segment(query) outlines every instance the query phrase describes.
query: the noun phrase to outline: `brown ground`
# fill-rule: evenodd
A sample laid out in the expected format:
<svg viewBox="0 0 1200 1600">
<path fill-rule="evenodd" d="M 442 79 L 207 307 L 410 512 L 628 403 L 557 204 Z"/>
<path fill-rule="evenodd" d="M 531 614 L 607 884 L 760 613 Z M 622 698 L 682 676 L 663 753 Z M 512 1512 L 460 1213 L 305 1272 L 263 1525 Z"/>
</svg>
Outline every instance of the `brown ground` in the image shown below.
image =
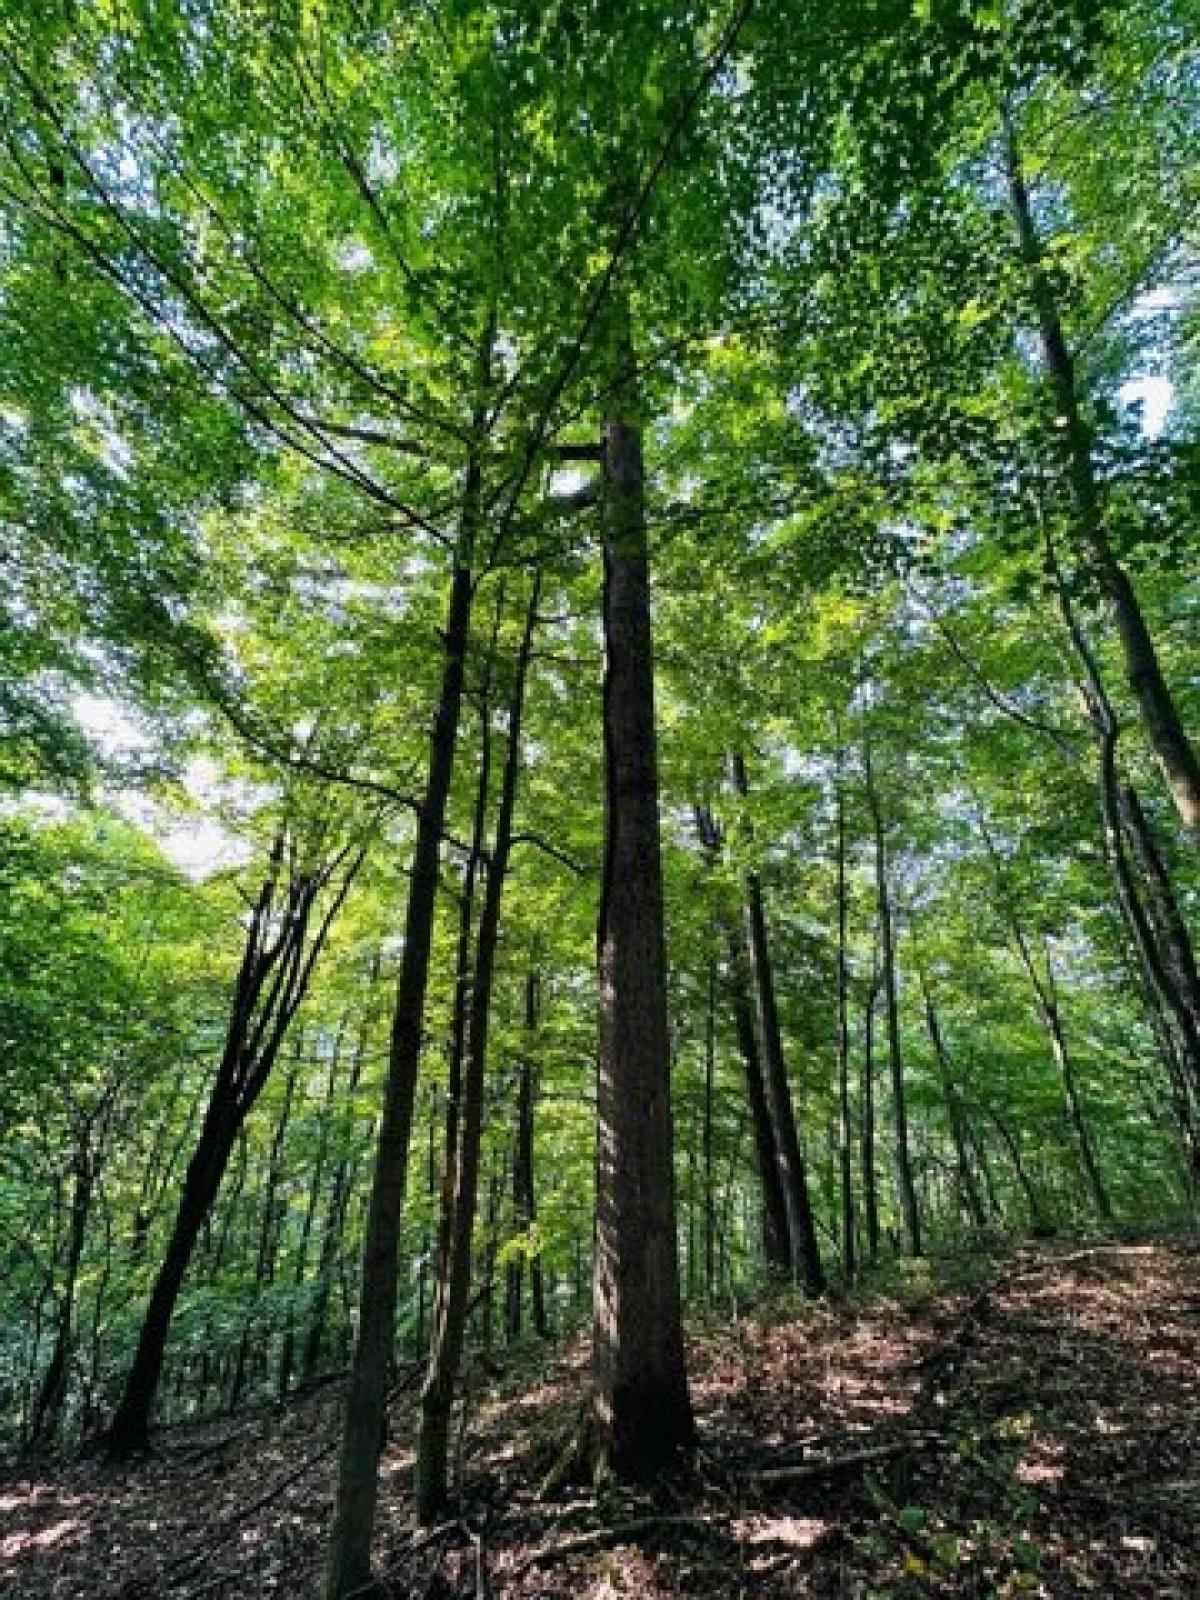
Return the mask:
<svg viewBox="0 0 1200 1600">
<path fill-rule="evenodd" d="M 1181 1242 L 1042 1247 L 970 1270 L 943 1268 L 941 1285 L 913 1280 L 831 1307 L 774 1306 L 694 1330 L 691 1352 L 702 1447 L 690 1471 L 642 1496 L 570 1489 L 543 1500 L 537 1493 L 573 1416 L 582 1373 L 573 1357 L 472 1407 L 460 1454 L 461 1514 L 429 1536 L 409 1527 L 409 1411 L 398 1406 L 386 1466 L 379 1559 L 393 1596 L 581 1600 L 823 1596 L 1093 1596 L 1098 1600 L 1200 1597 L 1200 1247 Z M 336 1431 L 339 1394 L 332 1386 L 270 1418 L 174 1430 L 153 1462 L 121 1473 L 93 1458 L 49 1473 L 0 1479 L 0 1594 L 28 1600 L 149 1600 L 315 1596 L 329 1500 L 331 1457 L 311 1458 Z"/>
</svg>

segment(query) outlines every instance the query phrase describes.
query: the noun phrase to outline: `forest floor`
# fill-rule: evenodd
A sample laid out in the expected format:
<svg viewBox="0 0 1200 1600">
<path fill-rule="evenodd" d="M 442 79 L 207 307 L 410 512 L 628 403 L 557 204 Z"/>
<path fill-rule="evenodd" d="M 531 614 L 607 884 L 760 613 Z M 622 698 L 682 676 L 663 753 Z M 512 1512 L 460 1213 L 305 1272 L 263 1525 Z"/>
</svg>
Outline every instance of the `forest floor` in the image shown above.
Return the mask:
<svg viewBox="0 0 1200 1600">
<path fill-rule="evenodd" d="M 971 1262 L 922 1264 L 860 1294 L 817 1307 L 779 1299 L 693 1325 L 690 1354 L 701 1447 L 687 1471 L 643 1494 L 579 1488 L 540 1493 L 577 1412 L 584 1357 L 578 1349 L 504 1375 L 471 1399 L 458 1450 L 458 1514 L 430 1531 L 411 1527 L 411 1399 L 396 1402 L 381 1504 L 379 1566 L 394 1597 L 581 1600 L 820 1596 L 997 1596 L 1194 1597 L 1200 1594 L 1200 1243 L 1177 1239 L 1043 1245 Z M 270 1415 L 166 1430 L 151 1461 L 122 1471 L 86 1455 L 41 1473 L 0 1475 L 0 1594 L 27 1600 L 148 1600 L 317 1595 L 341 1394 L 332 1384 Z"/>
</svg>

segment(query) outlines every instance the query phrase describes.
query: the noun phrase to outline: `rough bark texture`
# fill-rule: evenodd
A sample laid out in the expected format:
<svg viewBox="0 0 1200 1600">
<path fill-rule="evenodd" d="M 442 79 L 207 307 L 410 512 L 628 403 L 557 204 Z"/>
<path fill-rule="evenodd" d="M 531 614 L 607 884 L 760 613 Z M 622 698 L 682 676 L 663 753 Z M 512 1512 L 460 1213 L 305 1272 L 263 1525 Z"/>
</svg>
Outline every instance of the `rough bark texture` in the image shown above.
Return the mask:
<svg viewBox="0 0 1200 1600">
<path fill-rule="evenodd" d="M 601 1454 L 618 1477 L 644 1477 L 693 1440 L 694 1429 L 684 1361 L 677 1248 L 658 784 L 651 612 L 648 577 L 641 434 L 629 383 L 616 392 L 604 430 L 602 525 L 604 549 L 604 626 L 605 867 L 599 927 L 600 1041 L 597 1095 L 597 1204 L 592 1346 L 595 1421 Z M 626 311 L 618 312 L 612 354 L 615 371 L 634 369 Z"/>
</svg>

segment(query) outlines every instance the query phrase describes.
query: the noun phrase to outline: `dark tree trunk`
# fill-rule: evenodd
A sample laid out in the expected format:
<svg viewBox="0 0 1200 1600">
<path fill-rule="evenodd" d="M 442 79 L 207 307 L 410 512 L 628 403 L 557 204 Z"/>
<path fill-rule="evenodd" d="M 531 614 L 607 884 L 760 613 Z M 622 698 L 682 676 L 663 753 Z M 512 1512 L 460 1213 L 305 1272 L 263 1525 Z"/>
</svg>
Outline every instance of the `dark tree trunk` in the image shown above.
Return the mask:
<svg viewBox="0 0 1200 1600">
<path fill-rule="evenodd" d="M 495 832 L 479 925 L 471 989 L 461 1107 L 457 1122 L 458 1141 L 453 1161 L 454 1185 L 446 1253 L 436 1312 L 428 1372 L 422 1394 L 417 1448 L 416 1495 L 418 1519 L 427 1524 L 442 1508 L 446 1501 L 450 1426 L 453 1398 L 464 1346 L 472 1267 L 472 1240 L 477 1204 L 486 1068 L 495 959 L 500 935 L 502 904 L 512 846 L 521 755 L 522 717 L 541 589 L 540 578 L 532 583 L 508 712 L 507 746 Z"/>
<path fill-rule="evenodd" d="M 1008 885 L 1000 856 L 981 813 L 980 829 L 993 869 L 1014 949 L 1030 983 L 1037 1013 L 1047 1037 L 1063 1093 L 1064 1103 L 1092 1203 L 1100 1219 L 1106 1222 L 1111 1219 L 1111 1205 L 1101 1173 L 1079 1091 L 1074 1062 L 1065 1033 L 1048 949 L 1044 952 L 1045 972 L 1040 971 Z"/>
<path fill-rule="evenodd" d="M 1060 440 L 1082 553 L 1091 574 L 1107 602 L 1121 644 L 1128 681 L 1138 705 L 1147 738 L 1156 755 L 1177 808 L 1194 841 L 1200 839 L 1200 762 L 1187 734 L 1130 579 L 1111 548 L 1095 471 L 1093 433 L 1084 413 L 1075 362 L 1066 337 L 1033 212 L 1012 129 L 1007 124 L 1009 189 L 1020 252 L 1027 272 L 1030 296 L 1038 319 L 1044 363 L 1055 408 L 1054 439 Z"/>
<path fill-rule="evenodd" d="M 874 1019 L 881 978 L 876 972 L 867 995 L 864 1011 L 863 1057 L 860 1102 L 860 1162 L 862 1181 L 863 1213 L 868 1258 L 873 1264 L 878 1260 L 880 1241 L 880 1225 L 875 1153 L 875 1088 Z"/>
<path fill-rule="evenodd" d="M 927 1029 L 939 1071 L 955 1153 L 956 1172 L 960 1194 L 973 1227 L 981 1231 L 986 1225 L 986 1215 L 971 1161 L 965 1112 L 960 1091 L 956 1082 L 931 992 L 924 972 L 920 976 Z"/>
<path fill-rule="evenodd" d="M 757 1015 L 763 1054 L 764 1078 L 787 1217 L 791 1272 L 813 1296 L 825 1292 L 825 1276 L 818 1245 L 807 1177 L 784 1054 L 761 882 L 757 872 L 749 869 L 744 876 L 746 943 L 757 1002 Z M 748 788 L 744 758 L 736 752 L 731 759 L 731 776 L 737 793 L 745 800 Z"/>
<path fill-rule="evenodd" d="M 540 976 L 532 968 L 526 976 L 524 994 L 524 1026 L 526 1046 L 521 1058 L 518 1083 L 517 1123 L 512 1162 L 512 1196 L 514 1225 L 519 1232 L 527 1235 L 535 1228 L 537 1217 L 534 1153 L 535 1108 L 537 1092 L 535 1050 L 540 1008 Z M 523 1320 L 524 1252 L 509 1263 L 506 1275 L 506 1336 L 511 1343 L 520 1338 Z M 535 1250 L 528 1256 L 532 1319 L 535 1332 L 543 1339 L 549 1334 L 543 1269 L 539 1252 Z"/>
<path fill-rule="evenodd" d="M 727 993 L 732 1012 L 739 1055 L 743 1065 L 747 1097 L 755 1143 L 756 1161 L 761 1190 L 761 1232 L 764 1258 L 769 1271 L 789 1272 L 791 1268 L 789 1226 L 780 1166 L 755 1021 L 755 1009 L 751 994 L 751 978 L 744 943 L 733 920 L 722 916 L 719 926 L 727 961 Z M 722 831 L 707 807 L 698 804 L 693 808 L 698 839 L 711 863 L 716 861 L 722 852 Z"/>
<path fill-rule="evenodd" d="M 597 1099 L 597 1200 L 592 1346 L 595 1421 L 601 1454 L 619 1478 L 644 1477 L 694 1440 L 694 1428 L 684 1359 L 677 1246 L 662 874 L 660 850 L 653 655 L 641 435 L 631 373 L 636 370 L 626 304 L 615 304 L 611 367 L 626 379 L 614 389 L 604 431 L 602 475 L 605 807 L 605 860 L 599 925 L 600 1039 Z"/>
<path fill-rule="evenodd" d="M 72 1192 L 66 1236 L 66 1254 L 63 1269 L 63 1282 L 51 1356 L 41 1381 L 33 1407 L 28 1438 L 28 1450 L 35 1451 L 54 1445 L 61 1423 L 63 1407 L 67 1396 L 71 1357 L 74 1342 L 75 1308 L 79 1275 L 96 1178 L 90 1136 L 86 1136 L 75 1153 L 72 1165 Z"/>
<path fill-rule="evenodd" d="M 385 1437 L 387 1384 L 396 1322 L 400 1237 L 410 1137 L 422 1044 L 442 837 L 458 737 L 474 587 L 469 561 L 478 518 L 481 487 L 479 459 L 473 455 L 468 463 L 461 540 L 451 582 L 445 631 L 442 682 L 430 743 L 425 791 L 417 822 L 385 1090 L 363 1245 L 358 1326 L 346 1401 L 326 1583 L 327 1600 L 340 1600 L 371 1582 L 371 1546 L 375 1517 L 378 1461 Z"/>
<path fill-rule="evenodd" d="M 857 1272 L 857 1247 L 853 1179 L 853 1131 L 850 1084 L 849 976 L 848 961 L 848 901 L 846 863 L 846 831 L 841 775 L 842 755 L 839 751 L 839 769 L 836 798 L 837 1000 L 837 1073 L 838 1119 L 837 1137 L 843 1270 L 847 1282 L 853 1282 Z"/>
<path fill-rule="evenodd" d="M 896 1176 L 908 1252 L 915 1257 L 922 1254 L 921 1222 L 913 1176 L 908 1122 L 906 1087 L 901 1042 L 895 936 L 886 836 L 882 808 L 874 776 L 870 739 L 864 739 L 864 775 L 867 799 L 873 822 L 882 981 L 888 1042 L 894 1119 Z"/>
<path fill-rule="evenodd" d="M 734 935 L 730 936 L 731 995 L 736 1036 L 744 1071 L 747 1095 L 754 1135 L 757 1165 L 762 1195 L 762 1229 L 764 1256 L 769 1269 L 787 1272 L 791 1269 L 788 1218 L 752 1005 L 744 959 Z"/>
<path fill-rule="evenodd" d="M 714 1085 L 716 1042 L 716 990 L 717 978 L 715 962 L 710 960 L 706 999 L 705 1064 L 702 1142 L 705 1292 L 708 1299 L 712 1300 L 716 1285 L 716 1205 L 714 1167 Z"/>
<path fill-rule="evenodd" d="M 210 1105 L 194 1155 L 189 1163 L 173 1228 L 157 1275 L 140 1332 L 138 1346 L 108 1436 L 110 1448 L 119 1455 L 147 1448 L 150 1421 L 163 1367 L 167 1337 L 182 1284 L 194 1250 L 219 1189 L 233 1150 L 238 1126 L 235 1109 L 216 1101 Z"/>
<path fill-rule="evenodd" d="M 298 870 L 293 840 L 286 895 L 277 896 L 289 840 L 282 830 L 276 837 L 266 878 L 251 914 L 223 1051 L 197 1143 L 187 1169 L 174 1225 L 152 1292 L 130 1372 L 107 1437 L 112 1452 L 125 1455 L 145 1448 L 165 1355 L 166 1342 L 178 1297 L 197 1243 L 211 1213 L 239 1133 L 263 1089 L 305 995 L 318 957 L 365 856 L 364 848 L 352 856 L 349 846 L 318 871 Z M 342 872 L 325 913 L 310 937 L 309 927 L 318 896 Z"/>
</svg>

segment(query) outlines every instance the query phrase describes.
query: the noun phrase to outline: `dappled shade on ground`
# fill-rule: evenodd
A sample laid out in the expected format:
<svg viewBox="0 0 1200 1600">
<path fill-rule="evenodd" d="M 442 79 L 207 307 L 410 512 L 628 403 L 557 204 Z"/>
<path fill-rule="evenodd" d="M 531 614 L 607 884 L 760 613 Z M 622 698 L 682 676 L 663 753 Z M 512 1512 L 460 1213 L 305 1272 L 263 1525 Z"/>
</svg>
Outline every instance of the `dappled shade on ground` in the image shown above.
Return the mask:
<svg viewBox="0 0 1200 1600">
<path fill-rule="evenodd" d="M 503 1389 L 472 1402 L 460 1454 L 461 1514 L 425 1534 L 411 1529 L 410 1412 L 397 1406 L 385 1468 L 378 1566 L 397 1594 L 589 1597 L 916 1595 L 1193 1596 L 1200 1587 L 1200 1251 L 1189 1241 L 1044 1246 L 985 1263 L 918 1267 L 864 1296 L 818 1307 L 779 1303 L 691 1330 L 701 1449 L 690 1468 L 641 1495 L 568 1487 L 550 1498 L 539 1491 L 577 1411 L 583 1357 L 574 1351 L 541 1374 L 507 1378 Z M 11 1474 L 0 1488 L 0 1592 L 27 1599 L 316 1594 L 328 1514 L 333 1456 L 313 1457 L 336 1433 L 339 1393 L 331 1385 L 277 1415 L 172 1430 L 145 1467 L 119 1470 L 88 1457 L 39 1478 Z"/>
</svg>

